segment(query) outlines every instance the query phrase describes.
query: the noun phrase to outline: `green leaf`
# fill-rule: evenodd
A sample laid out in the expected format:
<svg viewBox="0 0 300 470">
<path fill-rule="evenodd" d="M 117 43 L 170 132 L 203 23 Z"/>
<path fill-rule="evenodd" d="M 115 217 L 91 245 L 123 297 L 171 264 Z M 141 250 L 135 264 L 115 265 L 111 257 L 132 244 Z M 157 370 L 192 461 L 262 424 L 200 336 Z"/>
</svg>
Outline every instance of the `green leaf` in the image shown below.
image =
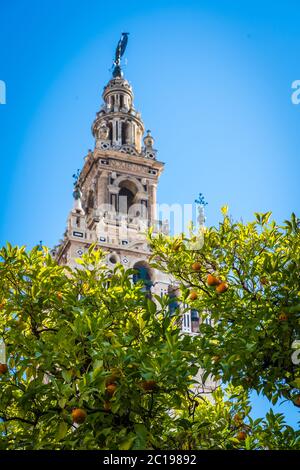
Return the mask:
<svg viewBox="0 0 300 470">
<path fill-rule="evenodd" d="M 144 424 L 136 424 L 134 427 L 138 439 L 135 441 L 139 441 L 137 442 L 135 442 L 135 447 L 137 447 L 140 449 L 145 449 L 146 445 L 147 436 L 148 432 L 147 429 Z"/>
<path fill-rule="evenodd" d="M 156 306 L 155 302 L 151 301 L 153 300 L 147 299 L 147 306 L 148 310 L 152 316 L 153 315 L 156 313 Z"/>
<path fill-rule="evenodd" d="M 72 371 L 64 370 L 62 372 L 62 376 L 66 382 L 70 382 L 72 377 Z"/>
<path fill-rule="evenodd" d="M 291 382 L 291 386 L 292 385 L 296 388 L 300 389 L 300 378 L 296 378 L 295 380 Z"/>
<path fill-rule="evenodd" d="M 135 436 L 126 439 L 121 442 L 120 442 L 119 446 L 119 450 L 127 450 L 131 449 L 132 446 L 135 440 Z"/>
<path fill-rule="evenodd" d="M 61 406 L 59 407 L 63 409 L 65 407 L 66 403 L 67 400 L 64 398 L 60 398 L 58 401 L 58 405 Z"/>
<path fill-rule="evenodd" d="M 68 429 L 68 425 L 65 421 L 61 421 L 57 429 L 56 435 L 56 439 L 59 441 L 63 439 L 67 433 Z"/>
</svg>

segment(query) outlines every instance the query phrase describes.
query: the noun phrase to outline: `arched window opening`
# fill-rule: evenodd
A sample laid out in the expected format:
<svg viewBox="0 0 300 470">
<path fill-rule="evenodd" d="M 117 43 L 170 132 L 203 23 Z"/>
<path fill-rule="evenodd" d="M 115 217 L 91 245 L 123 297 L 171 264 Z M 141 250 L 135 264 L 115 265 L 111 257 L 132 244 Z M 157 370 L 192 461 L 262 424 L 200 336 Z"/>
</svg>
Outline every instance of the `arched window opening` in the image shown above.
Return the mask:
<svg viewBox="0 0 300 470">
<path fill-rule="evenodd" d="M 118 199 L 119 199 L 119 212 L 123 213 L 128 214 L 130 207 L 136 202 L 135 200 L 135 196 L 137 192 L 137 189 L 134 183 L 131 181 L 125 180 L 127 181 L 124 181 L 120 182 L 119 187 L 120 187 Z"/>
<path fill-rule="evenodd" d="M 127 126 L 127 123 L 126 122 L 122 122 L 122 128 L 121 135 L 122 145 L 125 144 L 126 144 Z"/>
<path fill-rule="evenodd" d="M 113 137 L 113 132 L 112 123 L 111 121 L 108 125 L 109 129 L 109 140 L 112 141 Z"/>
<path fill-rule="evenodd" d="M 134 194 L 128 189 L 125 186 L 123 189 L 122 187 L 119 193 L 119 212 L 126 213 L 128 213 L 128 211 L 130 207 L 133 203 L 134 198 Z"/>
</svg>

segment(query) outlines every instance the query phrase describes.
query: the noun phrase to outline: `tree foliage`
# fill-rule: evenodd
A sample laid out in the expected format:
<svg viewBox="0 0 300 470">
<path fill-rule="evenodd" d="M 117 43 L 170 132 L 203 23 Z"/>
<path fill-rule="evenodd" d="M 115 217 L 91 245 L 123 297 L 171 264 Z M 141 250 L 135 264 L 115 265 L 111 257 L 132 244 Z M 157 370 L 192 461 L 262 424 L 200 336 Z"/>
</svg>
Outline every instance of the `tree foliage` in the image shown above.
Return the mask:
<svg viewBox="0 0 300 470">
<path fill-rule="evenodd" d="M 256 214 L 256 219 L 252 223 L 233 222 L 227 214 L 227 209 L 223 208 L 224 218 L 218 227 L 201 228 L 200 233 L 189 238 L 181 237 L 170 238 L 162 235 L 151 239 L 154 265 L 172 274 L 181 288 L 181 300 L 201 312 L 202 317 L 211 320 L 200 325 L 200 335 L 198 344 L 201 366 L 209 373 L 220 375 L 224 383 L 229 382 L 246 390 L 254 390 L 265 395 L 275 404 L 280 397 L 297 402 L 300 392 L 300 375 L 299 360 L 292 360 L 295 343 L 300 337 L 300 224 L 294 215 L 282 226 L 278 226 L 274 221 L 268 222 L 272 213 Z M 227 287 L 221 294 L 218 287 L 208 286 L 208 274 Z M 190 249 L 198 236 L 203 237 L 203 247 L 198 250 Z M 199 269 L 193 271 L 193 265 L 197 261 Z"/>
<path fill-rule="evenodd" d="M 280 341 L 295 338 L 297 323 L 291 316 L 284 327 L 273 313 L 268 316 L 274 298 L 282 299 L 285 310 L 295 306 L 296 286 L 290 287 L 287 294 L 282 279 L 274 268 L 273 252 L 278 254 L 278 271 L 283 266 L 293 279 L 299 269 L 299 260 L 289 243 L 298 243 L 294 227 L 286 228 L 284 244 L 277 227 L 260 226 L 266 243 L 271 247 L 271 235 L 277 240 L 276 250 L 269 250 L 269 267 L 265 273 L 269 283 L 260 288 L 252 286 L 253 279 L 260 278 L 262 267 L 255 273 L 254 259 L 261 267 L 268 257 L 260 254 L 250 262 L 251 241 L 258 228 L 253 224 L 247 228 L 241 224 L 233 225 L 226 219 L 219 229 L 207 229 L 203 251 L 195 253 L 186 250 L 183 242 L 162 236 L 152 240 L 156 263 L 161 264 L 178 278 L 185 303 L 191 285 L 198 295 L 194 303 L 200 311 L 213 316 L 214 326 L 201 323 L 201 335 L 186 335 L 181 332 L 179 310 L 170 315 L 168 297 L 146 296 L 141 283 L 133 284 L 131 280 L 133 272 L 117 265 L 112 271 L 105 266 L 102 253 L 92 247 L 78 262 L 78 268 L 73 270 L 65 266 L 58 266 L 46 249 L 35 248 L 31 251 L 8 245 L 0 251 L 0 334 L 6 345 L 6 368 L 0 369 L 0 449 L 174 449 L 299 448 L 299 434 L 286 424 L 283 416 L 270 413 L 264 419 L 252 420 L 247 388 L 255 387 L 271 394 L 296 393 L 293 383 L 299 375 L 286 360 L 286 368 L 275 362 L 289 356 Z M 195 376 L 200 367 L 205 368 L 205 375 L 221 375 L 224 381 L 231 382 L 225 392 L 218 382 L 212 395 L 203 394 L 203 384 L 195 388 Z M 227 279 L 230 284 L 230 290 L 218 297 L 204 284 L 204 267 Z M 265 370 L 260 359 L 266 345 L 259 346 L 259 360 L 255 355 L 252 344 L 258 345 L 263 331 L 272 341 L 272 364 Z M 244 246 L 235 253 L 244 260 L 236 267 L 241 272 L 234 274 L 229 244 L 243 232 Z M 195 258 L 202 263 L 203 273 L 190 272 L 190 264 Z M 256 276 L 248 280 L 246 267 L 251 265 Z M 266 299 L 266 306 L 252 297 L 259 294 Z M 254 386 L 247 383 L 244 377 L 256 377 Z M 262 234 L 256 233 L 253 242 L 256 247 Z M 210 359 L 218 353 L 221 361 L 214 363 Z M 247 316 L 245 310 L 252 305 L 252 314 Z M 292 374 L 286 382 L 284 372 Z M 249 250 L 249 258 L 245 257 L 244 250 Z M 251 365 L 249 359 L 259 361 Z M 276 312 L 282 308 L 276 303 Z M 282 354 L 273 358 L 276 351 Z"/>
</svg>

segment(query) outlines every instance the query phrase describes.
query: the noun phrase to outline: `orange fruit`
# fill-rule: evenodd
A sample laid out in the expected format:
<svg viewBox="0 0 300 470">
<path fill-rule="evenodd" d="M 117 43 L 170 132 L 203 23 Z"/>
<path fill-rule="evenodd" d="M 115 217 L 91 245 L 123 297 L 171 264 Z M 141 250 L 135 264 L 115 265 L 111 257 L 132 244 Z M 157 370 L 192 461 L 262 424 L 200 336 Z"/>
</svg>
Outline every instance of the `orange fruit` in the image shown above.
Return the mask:
<svg viewBox="0 0 300 470">
<path fill-rule="evenodd" d="M 8 368 L 6 364 L 2 363 L 0 363 L 0 375 L 2 375 L 8 372 Z"/>
<path fill-rule="evenodd" d="M 58 292 L 57 295 L 58 300 L 60 300 L 61 301 L 63 297 L 62 293 L 60 292 Z"/>
<path fill-rule="evenodd" d="M 207 284 L 210 286 L 216 286 L 220 284 L 222 282 L 219 279 L 214 276 L 210 274 L 208 274 L 207 279 Z"/>
<path fill-rule="evenodd" d="M 236 436 L 239 441 L 244 441 L 246 439 L 247 435 L 248 434 L 244 431 L 240 431 Z"/>
<path fill-rule="evenodd" d="M 106 385 L 106 390 L 107 394 L 111 397 L 113 396 L 117 388 L 117 385 L 113 383 Z"/>
<path fill-rule="evenodd" d="M 198 262 L 194 262 L 191 267 L 193 271 L 197 271 L 196 272 L 200 271 L 201 267 L 201 264 Z"/>
<path fill-rule="evenodd" d="M 228 284 L 224 282 L 221 282 L 216 288 L 217 293 L 221 294 L 222 293 L 226 292 L 228 289 Z"/>
<path fill-rule="evenodd" d="M 144 391 L 154 391 L 157 387 L 157 382 L 153 380 L 146 380 L 142 382 L 141 383 L 141 387 L 142 387 Z"/>
<path fill-rule="evenodd" d="M 193 291 L 191 291 L 189 295 L 189 300 L 193 301 L 197 299 L 198 295 L 197 296 L 197 292 Z"/>
<path fill-rule="evenodd" d="M 283 322 L 288 320 L 288 315 L 286 313 L 282 312 L 278 317 L 279 321 Z"/>
<path fill-rule="evenodd" d="M 71 415 L 72 415 L 72 419 L 74 423 L 81 424 L 86 420 L 87 414 L 85 410 L 80 408 L 75 408 L 74 410 L 73 408 Z"/>
<path fill-rule="evenodd" d="M 4 307 L 6 303 L 6 300 L 2 300 L 4 301 L 1 301 L 0 305 L 0 309 L 1 311 Z"/>
<path fill-rule="evenodd" d="M 300 407 L 300 395 L 296 396 L 293 400 L 293 403 L 298 407 Z"/>
</svg>

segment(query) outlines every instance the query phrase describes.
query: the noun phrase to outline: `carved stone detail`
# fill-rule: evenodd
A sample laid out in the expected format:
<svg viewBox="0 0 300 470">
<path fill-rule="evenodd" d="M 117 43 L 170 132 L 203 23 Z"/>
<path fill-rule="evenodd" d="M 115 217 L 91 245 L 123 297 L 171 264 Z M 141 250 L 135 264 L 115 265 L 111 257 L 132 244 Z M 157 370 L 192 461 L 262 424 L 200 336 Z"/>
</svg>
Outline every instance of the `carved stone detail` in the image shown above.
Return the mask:
<svg viewBox="0 0 300 470">
<path fill-rule="evenodd" d="M 109 163 L 111 167 L 125 170 L 129 172 L 141 173 L 148 174 L 148 167 L 147 167 L 143 165 L 139 165 L 126 161 L 122 161 L 111 159 L 110 159 Z"/>
</svg>

